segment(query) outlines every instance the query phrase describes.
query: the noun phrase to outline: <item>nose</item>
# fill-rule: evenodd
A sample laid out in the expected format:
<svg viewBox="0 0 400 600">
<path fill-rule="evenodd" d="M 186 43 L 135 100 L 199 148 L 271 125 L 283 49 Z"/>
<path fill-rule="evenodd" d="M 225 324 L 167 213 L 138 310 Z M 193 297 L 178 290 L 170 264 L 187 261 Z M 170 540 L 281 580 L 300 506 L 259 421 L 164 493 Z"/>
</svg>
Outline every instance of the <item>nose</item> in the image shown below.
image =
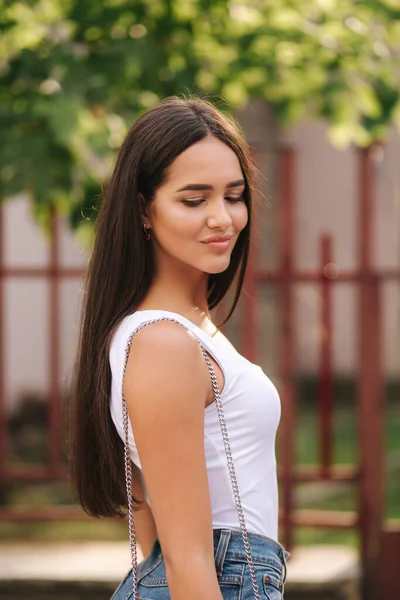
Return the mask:
<svg viewBox="0 0 400 600">
<path fill-rule="evenodd" d="M 214 202 L 211 207 L 210 212 L 208 216 L 207 223 L 210 228 L 218 228 L 225 231 L 232 225 L 232 218 L 229 211 L 229 206 L 226 205 L 224 199 Z"/>
</svg>

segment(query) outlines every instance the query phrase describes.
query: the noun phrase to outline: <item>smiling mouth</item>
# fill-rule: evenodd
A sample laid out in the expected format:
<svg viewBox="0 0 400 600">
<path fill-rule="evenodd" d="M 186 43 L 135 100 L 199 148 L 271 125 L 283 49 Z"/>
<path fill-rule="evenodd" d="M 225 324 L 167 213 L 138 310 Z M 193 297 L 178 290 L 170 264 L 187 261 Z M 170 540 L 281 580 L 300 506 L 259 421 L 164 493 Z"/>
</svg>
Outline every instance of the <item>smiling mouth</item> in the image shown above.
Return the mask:
<svg viewBox="0 0 400 600">
<path fill-rule="evenodd" d="M 222 242 L 231 240 L 233 236 L 230 234 L 223 234 L 225 235 L 220 235 L 212 236 L 207 239 L 203 240 L 204 244 L 205 243 Z"/>
<path fill-rule="evenodd" d="M 203 243 L 207 246 L 211 248 L 216 250 L 225 251 L 229 249 L 231 242 L 231 238 L 224 238 L 226 239 L 221 238 L 221 239 L 213 241 L 205 242 Z"/>
</svg>

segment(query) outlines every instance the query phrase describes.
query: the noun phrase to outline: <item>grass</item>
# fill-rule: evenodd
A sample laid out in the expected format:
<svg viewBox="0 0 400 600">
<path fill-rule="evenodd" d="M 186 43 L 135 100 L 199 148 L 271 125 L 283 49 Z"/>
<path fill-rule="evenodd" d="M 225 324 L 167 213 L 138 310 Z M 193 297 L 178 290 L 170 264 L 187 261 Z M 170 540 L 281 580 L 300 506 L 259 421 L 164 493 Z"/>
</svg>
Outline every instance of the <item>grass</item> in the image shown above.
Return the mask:
<svg viewBox="0 0 400 600">
<path fill-rule="evenodd" d="M 400 519 L 400 403 L 391 402 L 387 408 L 385 418 L 385 446 L 386 468 L 385 508 L 385 519 Z M 296 507 L 303 509 L 314 509 L 332 511 L 358 511 L 358 488 L 350 484 L 328 484 L 323 483 L 301 484 L 296 487 Z M 357 460 L 357 424 L 355 418 L 355 412 L 349 406 L 341 405 L 335 410 L 334 439 L 334 446 L 333 450 L 334 462 L 338 464 L 355 464 Z M 318 465 L 319 428 L 316 413 L 305 406 L 299 413 L 299 422 L 296 451 L 298 465 Z M 300 527 L 295 529 L 295 544 L 331 543 L 336 544 L 343 544 L 359 547 L 359 534 L 355 531 L 304 528 Z"/>
<path fill-rule="evenodd" d="M 385 422 L 385 436 L 386 476 L 386 518 L 400 519 L 400 404 L 392 404 L 387 408 Z M 355 464 L 357 459 L 357 433 L 354 412 L 345 406 L 341 406 L 335 412 L 334 440 L 334 462 L 338 464 Z M 299 434 L 297 440 L 297 463 L 304 465 L 318 465 L 318 428 L 314 411 L 304 410 L 300 417 Z M 300 508 L 316 508 L 328 510 L 357 510 L 357 496 L 347 483 L 338 487 L 335 483 L 335 492 L 324 499 L 319 495 L 317 502 L 313 502 L 311 493 L 311 499 L 302 503 Z M 328 486 L 323 483 L 319 486 Z"/>
<path fill-rule="evenodd" d="M 316 529 L 301 527 L 295 529 L 294 542 L 294 546 L 303 545 L 312 545 L 323 544 L 332 545 L 330 544 L 349 546 L 356 548 L 358 548 L 360 543 L 358 532 L 353 530 L 335 530 L 335 531 L 324 529 Z"/>
</svg>

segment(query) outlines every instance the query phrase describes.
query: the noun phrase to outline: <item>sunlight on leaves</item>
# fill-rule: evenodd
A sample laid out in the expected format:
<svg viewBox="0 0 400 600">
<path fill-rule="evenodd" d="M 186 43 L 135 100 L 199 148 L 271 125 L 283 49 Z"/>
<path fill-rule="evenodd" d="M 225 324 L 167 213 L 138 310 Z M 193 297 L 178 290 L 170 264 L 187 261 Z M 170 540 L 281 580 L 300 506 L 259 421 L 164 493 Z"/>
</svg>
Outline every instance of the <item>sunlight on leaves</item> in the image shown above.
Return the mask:
<svg viewBox="0 0 400 600">
<path fill-rule="evenodd" d="M 396 0 L 356 3 L 347 0 L 112 0 L 77 2 L 73 0 L 8 0 L 0 14 L 0 166 L 4 196 L 30 189 L 35 203 L 45 212 L 52 203 L 65 207 L 69 197 L 71 220 L 75 227 L 80 221 L 80 208 L 87 199 L 88 189 L 98 189 L 109 171 L 128 124 L 145 109 L 155 105 L 163 97 L 192 91 L 225 97 L 230 108 L 242 107 L 250 98 L 260 98 L 269 103 L 279 123 L 290 123 L 304 117 L 325 118 L 330 125 L 329 140 L 340 148 L 353 144 L 364 146 L 385 137 L 392 123 L 400 124 L 400 6 Z"/>
</svg>

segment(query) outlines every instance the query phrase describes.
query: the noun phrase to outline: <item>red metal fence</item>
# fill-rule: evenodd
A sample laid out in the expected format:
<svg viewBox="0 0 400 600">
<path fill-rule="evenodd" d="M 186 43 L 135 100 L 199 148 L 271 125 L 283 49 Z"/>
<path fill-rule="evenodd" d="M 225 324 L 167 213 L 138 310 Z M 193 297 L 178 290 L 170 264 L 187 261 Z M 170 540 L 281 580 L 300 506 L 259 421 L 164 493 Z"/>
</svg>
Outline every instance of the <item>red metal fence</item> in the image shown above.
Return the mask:
<svg viewBox="0 0 400 600">
<path fill-rule="evenodd" d="M 284 546 L 292 548 L 294 526 L 353 529 L 359 531 L 363 576 L 363 597 L 371 599 L 381 597 L 383 589 L 392 593 L 400 588 L 398 569 L 389 568 L 390 557 L 400 552 L 400 528 L 386 533 L 384 521 L 385 478 L 384 465 L 384 376 L 382 366 L 382 283 L 392 280 L 400 283 L 400 269 L 377 269 L 373 267 L 372 245 L 375 208 L 374 203 L 373 148 L 358 152 L 358 268 L 340 272 L 335 265 L 333 241 L 330 235 L 323 235 L 320 240 L 320 268 L 313 270 L 295 268 L 294 261 L 296 232 L 294 225 L 296 194 L 296 153 L 288 147 L 280 152 L 280 226 L 281 254 L 279 267 L 274 270 L 258 270 L 254 250 L 247 277 L 248 295 L 244 315 L 244 345 L 248 358 L 256 361 L 257 291 L 264 284 L 278 287 L 280 302 L 280 370 L 282 384 L 280 388 L 283 416 L 280 430 L 282 457 L 280 467 L 281 497 L 281 520 Z M 336 467 L 333 463 L 333 428 L 334 376 L 332 360 L 332 288 L 343 283 L 352 283 L 358 292 L 358 320 L 356 333 L 358 342 L 357 396 L 356 400 L 359 458 L 357 466 Z M 320 336 L 318 409 L 319 413 L 320 461 L 317 468 L 296 468 L 294 447 L 297 407 L 295 376 L 298 370 L 295 363 L 294 340 L 295 324 L 294 288 L 298 283 L 320 285 L 321 299 L 319 317 L 320 327 L 324 334 Z M 296 484 L 316 481 L 357 485 L 359 510 L 355 512 L 302 511 L 296 510 L 294 497 Z"/>
<path fill-rule="evenodd" d="M 63 442 L 65 438 L 62 430 L 63 416 L 60 363 L 61 334 L 60 329 L 60 283 L 67 278 L 82 278 L 83 273 L 82 269 L 64 267 L 60 266 L 58 224 L 54 213 L 51 219 L 51 233 L 47 266 L 42 268 L 28 267 L 6 267 L 4 257 L 4 233 L 3 212 L 0 208 L 0 480 L 0 484 L 57 481 L 67 478 L 66 468 L 62 463 Z M 5 407 L 5 358 L 6 354 L 4 326 L 5 322 L 4 291 L 6 282 L 12 279 L 29 280 L 34 279 L 48 283 L 49 309 L 48 370 L 49 374 L 48 387 L 49 408 L 48 445 L 48 459 L 47 466 L 10 469 L 7 458 L 7 444 L 9 436 L 8 418 Z M 85 517 L 82 511 L 49 507 L 42 511 L 31 510 L 17 511 L 0 506 L 0 520 L 53 520 Z"/>
<path fill-rule="evenodd" d="M 280 266 L 274 270 L 262 271 L 257 268 L 257 258 L 253 250 L 246 280 L 247 293 L 244 297 L 243 340 L 244 353 L 251 360 L 257 361 L 256 337 L 258 308 L 257 297 L 260 286 L 265 284 L 276 286 L 280 295 L 280 370 L 282 383 L 280 387 L 283 415 L 281 427 L 282 452 L 280 468 L 282 540 L 286 547 L 292 547 L 294 526 L 354 529 L 360 532 L 366 598 L 376 598 L 378 586 L 383 584 L 377 575 L 383 556 L 392 555 L 395 547 L 400 548 L 399 535 L 383 536 L 384 462 L 383 433 L 383 374 L 381 360 L 381 338 L 382 332 L 381 295 L 382 283 L 389 280 L 400 281 L 400 269 L 378 270 L 372 267 L 371 244 L 374 215 L 374 192 L 372 150 L 359 151 L 358 240 L 358 268 L 340 272 L 335 268 L 333 242 L 330 236 L 322 236 L 320 244 L 320 267 L 314 270 L 297 268 L 294 263 L 295 231 L 294 223 L 296 180 L 296 156 L 293 150 L 285 149 L 280 152 L 280 227 L 281 251 Z M 52 240 L 49 251 L 49 265 L 45 268 L 7 268 L 4 263 L 3 225 L 0 212 L 0 483 L 58 481 L 66 478 L 66 471 L 61 458 L 62 428 L 62 404 L 60 362 L 60 283 L 66 278 L 82 278 L 82 269 L 61 267 L 59 257 L 59 240 L 56 217 L 52 221 Z M 7 417 L 4 404 L 4 370 L 6 349 L 4 345 L 4 284 L 11 278 L 37 278 L 47 282 L 50 302 L 49 326 L 49 389 L 50 407 L 48 464 L 43 468 L 11 470 L 7 464 L 6 449 L 8 432 Z M 355 467 L 335 467 L 332 460 L 333 428 L 332 301 L 333 287 L 342 283 L 352 283 L 358 291 L 358 374 L 357 407 L 359 462 Z M 297 405 L 295 378 L 297 370 L 294 351 L 295 313 L 294 288 L 298 283 L 318 285 L 321 291 L 320 323 L 325 333 L 320 341 L 318 409 L 320 413 L 320 465 L 316 468 L 296 468 L 294 457 L 295 429 Z M 340 482 L 357 487 L 359 494 L 359 512 L 297 511 L 294 500 L 295 486 L 301 482 Z M 29 510 L 19 511 L 0 506 L 0 520 L 57 520 L 86 518 L 80 509 L 51 507 L 43 511 Z M 387 577 L 395 577 L 394 570 Z"/>
</svg>

